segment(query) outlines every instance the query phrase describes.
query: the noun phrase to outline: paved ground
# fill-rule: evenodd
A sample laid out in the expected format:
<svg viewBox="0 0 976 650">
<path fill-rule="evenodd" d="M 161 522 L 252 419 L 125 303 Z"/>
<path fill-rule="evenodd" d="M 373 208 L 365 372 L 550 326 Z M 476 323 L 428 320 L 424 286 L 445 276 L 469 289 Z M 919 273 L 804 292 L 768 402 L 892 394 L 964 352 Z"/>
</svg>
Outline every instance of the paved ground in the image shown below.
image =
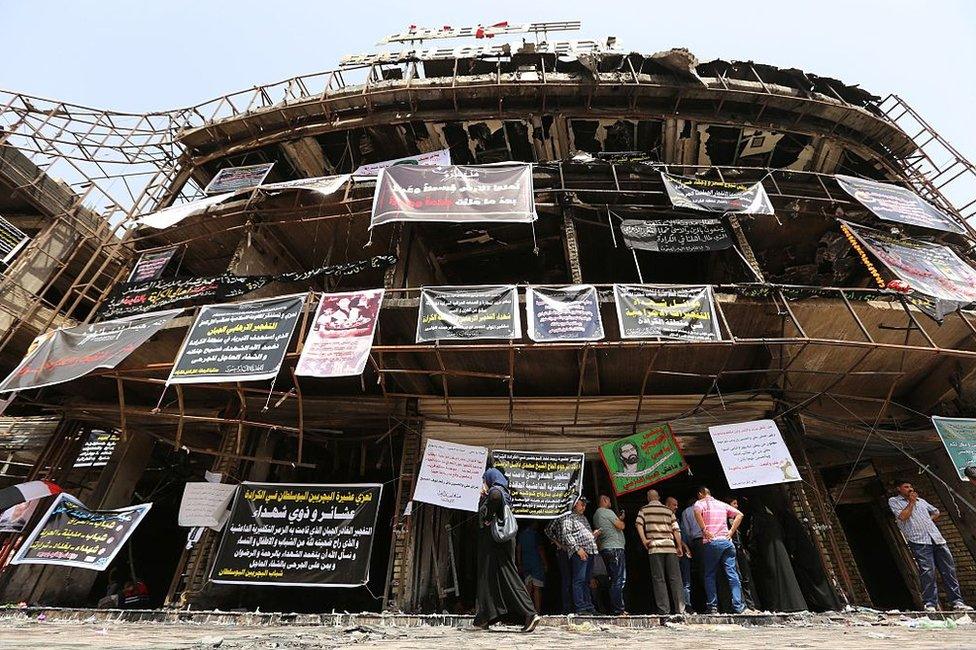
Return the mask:
<svg viewBox="0 0 976 650">
<path fill-rule="evenodd" d="M 467 627 L 367 625 L 340 626 L 250 625 L 185 622 L 177 623 L 90 622 L 32 619 L 0 616 L 0 649 L 37 648 L 56 650 L 110 648 L 114 650 L 207 649 L 297 649 L 355 647 L 415 650 L 462 648 L 466 650 L 516 648 L 591 648 L 612 645 L 620 648 L 653 647 L 716 650 L 763 648 L 854 648 L 861 650 L 880 648 L 976 648 L 976 617 L 961 616 L 939 621 L 921 618 L 889 617 L 882 621 L 877 617 L 854 617 L 830 623 L 795 621 L 784 624 L 752 626 L 738 624 L 674 623 L 648 628 L 632 628 L 588 622 L 572 624 L 561 618 L 549 620 L 532 635 L 523 635 L 513 628 L 480 632 Z"/>
</svg>

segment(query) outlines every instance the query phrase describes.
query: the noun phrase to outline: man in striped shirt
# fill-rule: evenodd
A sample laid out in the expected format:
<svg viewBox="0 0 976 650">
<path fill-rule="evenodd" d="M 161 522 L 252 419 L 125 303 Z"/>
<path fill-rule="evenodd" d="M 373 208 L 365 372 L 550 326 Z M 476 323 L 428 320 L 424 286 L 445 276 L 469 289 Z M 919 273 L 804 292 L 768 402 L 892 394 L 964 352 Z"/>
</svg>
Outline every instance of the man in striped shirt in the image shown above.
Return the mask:
<svg viewBox="0 0 976 650">
<path fill-rule="evenodd" d="M 708 488 L 703 486 L 698 491 L 698 500 L 693 507 L 696 521 L 702 531 L 702 565 L 707 599 L 705 614 L 717 613 L 717 592 L 716 581 L 717 573 L 720 567 L 727 578 L 730 587 L 733 611 L 736 615 L 747 610 L 742 599 L 741 586 L 736 563 L 736 553 L 731 539 L 741 524 L 744 514 L 731 506 L 712 497 Z M 731 528 L 728 523 L 729 518 L 734 518 Z"/>
<path fill-rule="evenodd" d="M 682 546 L 679 527 L 674 512 L 662 503 L 656 490 L 652 489 L 647 492 L 648 503 L 638 511 L 635 523 L 638 535 L 648 552 L 656 609 L 659 614 L 680 614 L 684 612 L 684 591 L 679 562 Z"/>
</svg>

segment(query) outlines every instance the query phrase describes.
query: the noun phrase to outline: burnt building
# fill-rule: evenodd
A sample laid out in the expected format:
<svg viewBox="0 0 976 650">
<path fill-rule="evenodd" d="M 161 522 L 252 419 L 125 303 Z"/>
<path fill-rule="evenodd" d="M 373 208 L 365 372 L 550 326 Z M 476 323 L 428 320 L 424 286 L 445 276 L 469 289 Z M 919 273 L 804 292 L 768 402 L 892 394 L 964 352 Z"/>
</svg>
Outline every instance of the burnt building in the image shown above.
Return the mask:
<svg viewBox="0 0 976 650">
<path fill-rule="evenodd" d="M 392 608 L 413 612 L 465 611 L 474 601 L 474 524 L 469 513 L 426 506 L 408 508 L 426 439 L 506 449 L 585 452 L 584 492 L 592 496 L 610 490 L 599 445 L 662 423 L 670 425 L 692 470 L 659 484 L 662 492 L 686 499 L 703 482 L 721 496 L 729 491 L 707 427 L 763 419 L 775 419 L 803 479 L 767 488 L 767 494 L 802 523 L 814 569 L 825 574 L 837 603 L 890 609 L 920 606 L 915 567 L 886 506 L 892 477 L 905 472 L 944 514 L 938 523 L 954 551 L 965 596 L 976 602 L 975 490 L 957 479 L 928 416 L 973 416 L 974 314 L 962 308 L 933 316 L 896 282 L 897 276 L 841 226 L 846 223 L 946 247 L 972 264 L 975 169 L 902 100 L 803 71 L 741 61 L 701 61 L 682 48 L 644 55 L 624 50 L 612 40 L 559 42 L 548 36 L 573 24 L 527 27 L 528 42 L 511 33 L 457 47 L 435 47 L 437 34 L 395 36 L 391 52 L 348 57 L 334 70 L 285 80 L 114 126 L 83 172 L 112 154 L 126 181 L 141 180 L 129 199 L 97 204 L 92 229 L 118 223 L 117 234 L 98 240 L 97 253 L 74 245 L 65 264 L 77 281 L 47 282 L 58 312 L 78 323 L 93 322 L 141 255 L 177 250 L 170 273 L 184 278 L 278 274 L 272 282 L 232 300 L 380 288 L 386 291 L 367 368 L 358 378 L 297 378 L 294 371 L 317 299 L 310 296 L 280 372 L 273 381 L 166 385 L 195 312 L 188 308 L 118 366 L 62 384 L 18 393 L 7 414 L 58 419 L 28 476 L 54 480 L 93 507 L 113 508 L 151 500 L 155 506 L 130 541 L 129 563 L 150 586 L 152 605 L 317 611 Z M 176 521 L 183 484 L 219 472 L 226 482 L 384 483 L 368 591 L 231 587 L 207 580 L 221 534 L 207 530 L 190 550 Z M 528 339 L 419 344 L 415 337 L 421 288 L 432 285 L 595 285 L 606 334 L 602 341 L 538 343 Z M 444 150 L 453 165 L 530 163 L 537 221 L 526 223 L 399 222 L 369 228 L 375 180 L 353 174 L 359 166 Z M 622 220 L 662 221 L 710 216 L 673 206 L 661 173 L 740 186 L 763 185 L 775 214 L 718 214 L 732 244 L 719 250 L 665 252 L 627 248 L 620 227 Z M 713 340 L 629 339 L 618 332 L 613 286 L 710 286 L 721 337 Z M 64 605 L 92 604 L 105 586 L 103 573 L 28 565 L 5 567 L 0 577 L 5 600 Z M 884 222 L 839 184 L 837 174 L 910 189 L 958 225 L 954 232 Z M 274 163 L 260 187 L 217 201 L 194 203 L 221 169 Z M 35 336 L 62 323 L 15 313 L 0 353 L 12 368 Z M 74 467 L 75 457 L 90 430 L 116 430 L 120 440 L 106 467 Z M 7 108 L 53 142 L 43 116 L 69 114 L 74 134 L 99 121 L 62 105 Z M 295 281 L 279 275 L 369 260 L 392 255 L 395 264 Z M 633 559 L 629 595 L 635 612 L 647 611 L 646 564 Z M 331 192 L 311 192 L 287 181 L 340 176 Z M 643 503 L 640 492 L 616 499 L 631 514 Z M 7 559 L 23 540 L 12 533 L 5 538 Z"/>
</svg>

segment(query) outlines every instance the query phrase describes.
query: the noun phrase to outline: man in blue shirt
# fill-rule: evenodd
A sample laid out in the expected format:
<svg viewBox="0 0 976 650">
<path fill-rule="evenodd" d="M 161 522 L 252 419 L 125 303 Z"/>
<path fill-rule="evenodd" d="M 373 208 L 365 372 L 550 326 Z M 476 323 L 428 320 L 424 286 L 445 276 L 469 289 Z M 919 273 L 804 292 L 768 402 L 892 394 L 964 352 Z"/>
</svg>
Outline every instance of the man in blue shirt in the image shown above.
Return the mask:
<svg viewBox="0 0 976 650">
<path fill-rule="evenodd" d="M 918 495 L 909 481 L 900 479 L 895 484 L 898 494 L 889 499 L 889 507 L 896 518 L 896 522 L 914 555 L 918 568 L 925 611 L 938 611 L 938 594 L 935 572 L 937 568 L 942 577 L 953 610 L 972 611 L 972 607 L 966 605 L 962 598 L 956 573 L 954 561 L 945 539 L 935 524 L 935 520 L 941 515 L 940 511 Z"/>
<path fill-rule="evenodd" d="M 682 541 L 688 553 L 682 558 L 685 562 L 681 565 L 686 597 L 686 605 L 691 611 L 692 591 L 692 582 L 698 584 L 698 593 L 703 593 L 704 587 L 701 569 L 701 561 L 703 549 L 702 531 L 695 517 L 693 508 L 696 498 L 692 497 L 687 503 L 687 507 L 683 510 L 679 519 L 679 525 Z"/>
</svg>

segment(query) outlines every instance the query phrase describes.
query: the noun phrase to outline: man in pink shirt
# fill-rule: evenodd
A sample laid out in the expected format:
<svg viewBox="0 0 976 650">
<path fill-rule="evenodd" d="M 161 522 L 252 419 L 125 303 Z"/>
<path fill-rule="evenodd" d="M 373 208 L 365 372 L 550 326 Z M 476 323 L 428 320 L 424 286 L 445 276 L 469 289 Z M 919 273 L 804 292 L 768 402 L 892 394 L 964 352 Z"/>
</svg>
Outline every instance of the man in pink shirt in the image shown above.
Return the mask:
<svg viewBox="0 0 976 650">
<path fill-rule="evenodd" d="M 740 580 L 737 569 L 735 549 L 731 539 L 741 524 L 743 515 L 740 511 L 727 504 L 712 497 L 708 488 L 703 486 L 698 491 L 698 499 L 693 507 L 695 518 L 703 532 L 702 563 L 707 600 L 705 614 L 717 614 L 717 598 L 716 575 L 720 565 L 727 577 L 731 593 L 733 613 L 738 614 L 746 610 L 742 597 Z M 734 518 L 730 529 L 728 523 L 728 518 Z"/>
</svg>

